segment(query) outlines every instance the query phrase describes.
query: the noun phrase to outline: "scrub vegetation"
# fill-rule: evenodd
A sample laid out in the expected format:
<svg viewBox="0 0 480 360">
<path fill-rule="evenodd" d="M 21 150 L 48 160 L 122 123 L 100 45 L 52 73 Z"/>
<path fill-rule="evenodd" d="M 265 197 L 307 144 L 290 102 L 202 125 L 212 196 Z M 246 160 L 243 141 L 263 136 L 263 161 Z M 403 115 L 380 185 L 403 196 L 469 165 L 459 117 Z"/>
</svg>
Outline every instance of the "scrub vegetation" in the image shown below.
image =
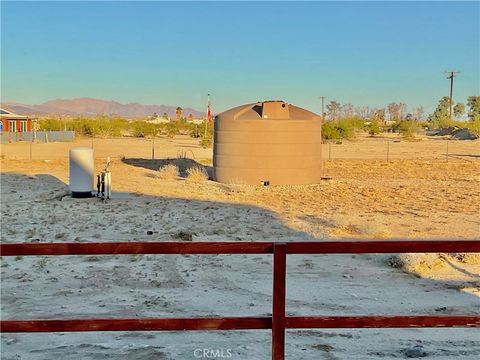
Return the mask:
<svg viewBox="0 0 480 360">
<path fill-rule="evenodd" d="M 374 137 L 384 132 L 400 133 L 406 139 L 413 139 L 420 129 L 433 129 L 466 128 L 476 136 L 480 136 L 480 96 L 470 96 L 467 100 L 466 106 L 462 103 L 456 103 L 453 107 L 454 118 L 450 120 L 449 111 L 449 97 L 443 97 L 432 114 L 426 117 L 422 107 L 416 108 L 410 113 L 406 112 L 407 106 L 403 103 L 390 103 L 384 108 L 355 107 L 350 104 L 341 104 L 333 100 L 327 106 L 326 118 L 322 127 L 322 139 L 326 141 L 337 141 L 353 139 L 360 133 L 367 133 Z M 94 118 L 88 117 L 58 118 L 50 117 L 39 120 L 39 130 L 48 131 L 59 131 L 66 130 L 75 131 L 77 136 L 92 137 L 114 137 L 127 136 L 143 138 L 162 136 L 173 138 L 178 135 L 188 135 L 199 139 L 200 145 L 204 148 L 210 148 L 213 143 L 213 123 L 207 124 L 195 124 L 182 117 L 177 117 L 174 121 L 167 123 L 151 123 L 147 119 L 131 120 L 116 116 L 100 115 Z M 464 121 L 458 120 L 466 114 L 468 120 Z"/>
<path fill-rule="evenodd" d="M 184 135 L 188 134 L 195 137 L 197 136 L 199 125 L 187 122 L 185 118 L 178 121 L 167 123 L 152 123 L 145 120 L 129 120 L 121 117 L 101 115 L 93 118 L 86 117 L 64 118 L 47 118 L 39 121 L 39 130 L 44 131 L 75 131 L 78 136 L 91 137 L 113 137 L 128 136 L 144 138 L 164 135 L 172 138 L 176 135 Z"/>
<path fill-rule="evenodd" d="M 422 128 L 427 130 L 440 129 L 466 129 L 475 136 L 480 137 L 480 96 L 470 96 L 467 100 L 467 106 L 459 102 L 452 105 L 453 113 L 450 119 L 450 101 L 449 97 L 443 97 L 432 114 L 424 117 L 424 109 L 419 107 L 408 113 L 406 104 L 393 102 L 383 108 L 355 107 L 351 104 L 341 104 L 332 100 L 326 107 L 327 111 L 325 121 L 322 127 L 322 139 L 328 141 L 340 141 L 344 139 L 354 139 L 359 132 L 366 132 L 372 136 L 376 136 L 383 132 L 392 132 L 401 134 L 406 139 L 413 139 Z M 463 120 L 465 113 L 468 119 Z"/>
</svg>

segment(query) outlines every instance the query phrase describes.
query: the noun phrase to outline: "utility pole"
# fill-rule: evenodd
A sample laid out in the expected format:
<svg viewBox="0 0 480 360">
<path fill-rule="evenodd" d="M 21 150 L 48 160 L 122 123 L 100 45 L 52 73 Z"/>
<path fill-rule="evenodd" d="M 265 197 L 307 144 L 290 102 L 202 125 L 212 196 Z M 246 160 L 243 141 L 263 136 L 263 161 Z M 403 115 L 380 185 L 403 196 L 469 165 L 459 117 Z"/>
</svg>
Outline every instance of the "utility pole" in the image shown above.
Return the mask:
<svg viewBox="0 0 480 360">
<path fill-rule="evenodd" d="M 453 87 L 454 77 L 460 72 L 456 71 L 446 71 L 445 73 L 449 74 L 446 79 L 450 79 L 450 104 L 449 113 L 450 121 L 452 118 L 452 114 L 453 96 Z"/>
<path fill-rule="evenodd" d="M 208 94 L 207 111 L 207 118 L 205 122 L 205 136 L 204 134 L 205 140 L 207 137 L 207 128 L 208 124 L 212 121 L 211 104 L 210 99 L 210 94 Z"/>
<path fill-rule="evenodd" d="M 320 96 L 319 98 L 321 99 L 322 109 L 322 120 L 325 120 L 324 103 L 324 101 L 326 97 L 324 96 Z"/>
</svg>

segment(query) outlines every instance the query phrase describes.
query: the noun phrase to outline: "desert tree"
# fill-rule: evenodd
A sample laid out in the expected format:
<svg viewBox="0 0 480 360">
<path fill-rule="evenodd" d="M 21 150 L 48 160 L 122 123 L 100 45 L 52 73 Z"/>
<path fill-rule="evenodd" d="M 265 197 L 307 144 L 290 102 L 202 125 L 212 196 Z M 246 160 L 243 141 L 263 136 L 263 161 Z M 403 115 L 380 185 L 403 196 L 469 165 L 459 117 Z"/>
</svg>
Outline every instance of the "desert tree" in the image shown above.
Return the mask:
<svg viewBox="0 0 480 360">
<path fill-rule="evenodd" d="M 401 120 L 403 119 L 406 112 L 407 107 L 405 103 L 399 103 L 393 102 L 389 104 L 388 103 L 387 107 L 389 115 L 389 119 L 397 121 L 397 120 Z"/>
<path fill-rule="evenodd" d="M 391 120 L 395 120 L 399 118 L 398 104 L 394 102 L 391 103 L 387 105 L 387 107 L 390 121 Z"/>
<path fill-rule="evenodd" d="M 369 106 L 365 106 L 361 107 L 358 107 L 356 113 L 357 111 L 357 116 L 364 120 L 367 120 L 371 118 L 373 111 Z"/>
<path fill-rule="evenodd" d="M 168 114 L 165 112 L 164 112 L 162 117 L 164 118 L 162 119 L 168 120 L 169 118 Z"/>
<path fill-rule="evenodd" d="M 183 109 L 181 107 L 177 107 L 176 110 L 176 120 L 178 123 L 181 119 L 181 117 Z"/>
<path fill-rule="evenodd" d="M 428 119 L 433 125 L 438 127 L 443 128 L 450 126 L 451 124 L 449 113 L 450 101 L 450 97 L 445 96 L 441 99 L 440 99 L 436 109 L 429 117 Z"/>
<path fill-rule="evenodd" d="M 453 110 L 455 117 L 458 118 L 462 116 L 465 112 L 465 105 L 462 103 L 458 103 L 454 106 Z"/>
<path fill-rule="evenodd" d="M 376 108 L 371 111 L 370 119 L 379 123 L 384 124 L 385 122 L 385 109 L 383 108 Z"/>
<path fill-rule="evenodd" d="M 340 115 L 341 118 L 350 118 L 354 116 L 354 107 L 352 104 L 348 103 L 346 104 L 344 104 L 341 106 Z"/>
<path fill-rule="evenodd" d="M 330 103 L 326 105 L 327 113 L 330 120 L 337 120 L 340 114 L 341 104 L 335 101 L 331 101 Z"/>
<path fill-rule="evenodd" d="M 407 110 L 407 105 L 404 103 L 399 103 L 399 118 L 400 120 L 404 118 Z"/>
<path fill-rule="evenodd" d="M 413 116 L 416 121 L 421 121 L 421 119 L 424 113 L 424 108 L 421 106 L 417 107 L 416 107 L 413 112 Z"/>
<path fill-rule="evenodd" d="M 468 116 L 471 121 L 480 121 L 480 96 L 469 96 L 467 100 L 467 104 L 469 108 L 468 115 Z"/>
</svg>

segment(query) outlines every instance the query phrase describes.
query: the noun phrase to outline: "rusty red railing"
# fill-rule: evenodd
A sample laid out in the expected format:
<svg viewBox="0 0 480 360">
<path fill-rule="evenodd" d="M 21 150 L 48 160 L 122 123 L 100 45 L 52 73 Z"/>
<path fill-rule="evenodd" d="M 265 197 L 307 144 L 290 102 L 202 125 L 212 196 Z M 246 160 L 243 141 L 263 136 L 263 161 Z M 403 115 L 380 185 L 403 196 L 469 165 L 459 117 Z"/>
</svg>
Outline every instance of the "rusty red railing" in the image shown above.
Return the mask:
<svg viewBox="0 0 480 360">
<path fill-rule="evenodd" d="M 480 252 L 480 240 L 395 240 L 393 241 L 339 241 L 274 243 L 270 242 L 130 242 L 88 243 L 30 243 L 4 244 L 0 245 L 1 256 L 29 256 L 147 254 L 273 254 L 273 286 L 272 317 L 230 317 L 196 318 L 90 319 L 48 320 L 2 320 L 0 324 L 2 332 L 66 332 L 89 331 L 157 331 L 180 330 L 241 330 L 272 329 L 272 359 L 279 360 L 285 357 L 285 329 L 292 328 L 391 328 L 424 327 L 480 327 L 480 315 L 461 315 L 373 316 L 286 316 L 285 311 L 286 289 L 286 258 L 288 254 L 348 254 L 371 253 L 402 253 L 461 252 Z"/>
</svg>

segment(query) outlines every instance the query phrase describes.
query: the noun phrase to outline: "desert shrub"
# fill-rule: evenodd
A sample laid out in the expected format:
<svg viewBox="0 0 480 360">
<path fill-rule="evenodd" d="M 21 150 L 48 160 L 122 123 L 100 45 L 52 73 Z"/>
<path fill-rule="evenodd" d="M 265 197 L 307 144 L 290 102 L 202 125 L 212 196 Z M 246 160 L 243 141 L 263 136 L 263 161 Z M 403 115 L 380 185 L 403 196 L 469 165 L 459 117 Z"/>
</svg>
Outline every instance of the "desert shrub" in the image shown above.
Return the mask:
<svg viewBox="0 0 480 360">
<path fill-rule="evenodd" d="M 170 138 L 174 138 L 175 136 L 180 134 L 183 135 L 191 135 L 195 133 L 195 124 L 182 121 L 176 121 L 174 122 L 166 123 L 157 125 L 159 131 L 162 135 L 166 135 Z"/>
<path fill-rule="evenodd" d="M 355 137 L 355 130 L 363 128 L 363 121 L 361 125 L 358 124 L 355 119 L 343 119 L 339 121 L 338 120 L 337 127 L 338 127 L 341 138 L 342 139 L 350 139 Z"/>
<path fill-rule="evenodd" d="M 63 131 L 66 125 L 65 121 L 63 121 L 59 119 L 55 119 L 49 118 L 50 119 L 45 119 L 40 121 L 39 124 L 39 130 L 42 131 Z"/>
<path fill-rule="evenodd" d="M 202 182 L 208 180 L 209 177 L 207 172 L 204 167 L 199 166 L 195 166 L 188 169 L 187 170 L 187 179 L 191 181 L 198 182 Z"/>
<path fill-rule="evenodd" d="M 169 180 L 173 180 L 179 177 L 180 174 L 178 166 L 177 166 L 173 164 L 167 164 L 169 165 L 162 166 L 158 171 L 158 176 L 160 179 Z"/>
<path fill-rule="evenodd" d="M 327 140 L 334 140 L 341 139 L 340 133 L 334 122 L 330 121 L 323 124 L 322 125 L 322 139 Z"/>
<path fill-rule="evenodd" d="M 370 221 L 370 222 L 359 225 L 358 228 L 361 234 L 363 234 L 369 237 L 370 238 L 384 238 L 389 237 L 391 233 L 390 232 L 388 228 L 387 228 L 382 224 L 378 222 L 374 221 Z"/>
<path fill-rule="evenodd" d="M 454 121 L 450 119 L 447 117 L 443 117 L 439 118 L 433 118 L 431 122 L 429 124 L 429 128 L 436 129 L 444 129 L 455 126 L 454 125 Z"/>
<path fill-rule="evenodd" d="M 130 121 L 121 117 L 113 116 L 100 115 L 94 118 L 80 117 L 64 119 L 58 118 L 50 118 L 39 121 L 39 129 L 45 131 L 57 131 L 68 130 L 75 131 L 78 136 L 97 137 L 107 137 L 105 136 L 118 137 L 125 134 L 137 137 L 151 137 L 156 136 L 161 133 L 171 138 L 178 134 L 187 135 L 195 135 L 199 136 L 204 133 L 201 125 L 198 126 L 183 119 L 177 122 L 158 124 L 149 123 L 143 120 Z M 214 132 L 209 130 L 209 134 Z"/>
<path fill-rule="evenodd" d="M 201 130 L 199 125 L 197 124 L 191 124 L 193 125 L 190 130 L 190 136 L 193 138 L 200 138 L 200 132 Z"/>
<path fill-rule="evenodd" d="M 213 142 L 214 131 L 214 127 L 213 123 L 207 123 L 206 126 L 206 130 L 205 128 L 205 124 L 201 125 L 200 128 L 200 145 L 204 148 L 208 148 L 212 146 Z"/>
<path fill-rule="evenodd" d="M 129 122 L 125 119 L 118 117 L 114 117 L 101 115 L 95 118 L 90 118 L 80 117 L 65 119 L 46 119 L 39 121 L 39 130 L 44 131 L 62 131 L 64 130 L 75 131 L 78 136 L 121 136 L 123 131 L 129 128 Z"/>
<path fill-rule="evenodd" d="M 208 148 L 212 147 L 213 141 L 214 140 L 210 137 L 202 137 L 200 140 L 200 146 L 203 148 Z"/>
<path fill-rule="evenodd" d="M 467 127 L 472 133 L 478 137 L 480 137 L 480 119 L 478 118 L 475 119 L 470 121 L 466 123 Z"/>
<path fill-rule="evenodd" d="M 247 186 L 248 184 L 244 179 L 237 177 L 230 179 L 227 184 L 230 186 Z"/>
<path fill-rule="evenodd" d="M 480 264 L 480 253 L 455 253 L 454 256 L 455 259 L 465 264 L 469 264 L 478 265 Z"/>
<path fill-rule="evenodd" d="M 174 138 L 175 135 L 179 134 L 179 123 L 168 123 L 167 125 L 166 123 L 165 129 L 166 135 L 170 138 Z"/>
<path fill-rule="evenodd" d="M 446 254 L 438 253 L 408 253 L 406 254 L 400 254 L 392 256 L 388 260 L 389 265 L 396 268 L 399 268 L 407 272 L 422 274 L 422 273 L 441 268 L 444 264 L 443 258 Z"/>
<path fill-rule="evenodd" d="M 355 137 L 356 131 L 365 129 L 364 121 L 362 119 L 353 117 L 354 118 L 347 118 L 341 119 L 335 122 L 333 121 L 329 121 L 322 124 L 322 140 L 334 140 L 351 139 Z"/>
<path fill-rule="evenodd" d="M 480 262 L 480 254 L 472 253 L 408 253 L 406 254 L 400 254 L 392 256 L 387 259 L 387 262 L 390 266 L 404 270 L 404 271 L 420 275 L 430 274 L 434 271 L 442 269 L 446 266 L 451 267 L 453 263 L 457 261 L 469 265 L 478 265 Z"/>
<path fill-rule="evenodd" d="M 143 121 L 136 121 L 131 124 L 131 128 L 132 134 L 135 137 L 153 137 L 157 135 L 158 131 L 158 127 L 154 124 Z"/>
<path fill-rule="evenodd" d="M 368 125 L 367 130 L 368 128 L 368 133 L 372 136 L 378 135 L 381 131 L 381 129 L 378 123 L 378 121 L 373 121 Z"/>
<path fill-rule="evenodd" d="M 178 126 L 178 130 L 180 134 L 185 135 L 190 135 L 195 131 L 196 125 L 197 124 L 186 122 L 184 123 L 180 123 Z"/>
<path fill-rule="evenodd" d="M 416 133 L 419 129 L 419 126 L 417 122 L 409 120 L 402 120 L 398 125 L 399 132 L 401 133 L 403 137 L 408 138 L 414 138 Z"/>
</svg>

